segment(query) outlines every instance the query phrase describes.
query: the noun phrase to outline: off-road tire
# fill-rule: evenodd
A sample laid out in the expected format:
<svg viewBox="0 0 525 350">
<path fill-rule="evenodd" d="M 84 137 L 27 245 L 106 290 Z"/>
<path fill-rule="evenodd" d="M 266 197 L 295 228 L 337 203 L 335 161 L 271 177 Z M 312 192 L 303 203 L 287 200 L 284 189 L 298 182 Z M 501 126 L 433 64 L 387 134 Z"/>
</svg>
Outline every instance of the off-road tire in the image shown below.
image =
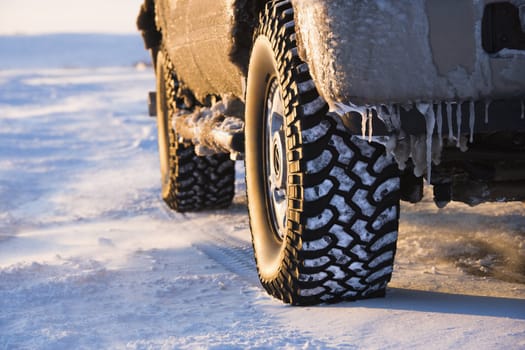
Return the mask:
<svg viewBox="0 0 525 350">
<path fill-rule="evenodd" d="M 392 273 L 397 237 L 399 210 L 399 174 L 396 166 L 387 155 L 383 146 L 349 135 L 338 118 L 331 115 L 327 105 L 317 92 L 306 64 L 299 58 L 297 50 L 293 9 L 290 1 L 272 1 L 267 4 L 255 35 L 248 75 L 246 121 L 246 180 L 250 222 L 255 258 L 261 284 L 270 294 L 288 303 L 299 305 L 306 305 L 383 296 Z M 273 212 L 275 206 L 269 193 L 270 182 L 267 178 L 268 173 L 273 174 L 268 162 L 271 145 L 266 145 L 267 108 L 272 108 L 268 102 L 272 81 L 277 81 L 281 93 L 285 116 L 285 128 L 286 168 L 286 225 L 283 233 L 279 231 L 279 215 Z"/>
<path fill-rule="evenodd" d="M 230 159 L 228 154 L 219 154 L 208 156 L 197 156 L 191 144 L 179 142 L 176 132 L 172 127 L 172 121 L 177 112 L 177 100 L 176 91 L 179 84 L 172 65 L 167 55 L 163 50 L 159 50 L 156 61 L 157 91 L 157 115 L 158 137 L 161 171 L 162 197 L 169 207 L 179 212 L 184 212 L 226 207 L 231 204 L 234 194 L 234 162 Z"/>
</svg>

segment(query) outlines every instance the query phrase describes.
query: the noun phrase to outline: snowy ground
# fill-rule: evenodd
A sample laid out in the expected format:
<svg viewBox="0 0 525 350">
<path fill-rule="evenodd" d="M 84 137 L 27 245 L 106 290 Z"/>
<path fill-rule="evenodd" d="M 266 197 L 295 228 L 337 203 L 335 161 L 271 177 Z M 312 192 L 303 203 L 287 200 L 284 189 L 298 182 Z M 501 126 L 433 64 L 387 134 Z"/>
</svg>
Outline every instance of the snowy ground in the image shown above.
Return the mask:
<svg viewBox="0 0 525 350">
<path fill-rule="evenodd" d="M 428 199 L 419 205 L 403 205 L 396 268 L 387 298 L 308 308 L 288 307 L 267 296 L 259 286 L 251 254 L 244 191 L 242 164 L 237 164 L 238 194 L 229 210 L 183 215 L 168 211 L 159 198 L 159 179 L 154 120 L 146 116 L 146 92 L 154 88 L 153 71 L 135 63 L 148 59 L 137 36 L 52 36 L 23 37 L 22 41 L 0 36 L 0 253 L 0 349 L 204 348 L 369 349 L 443 348 L 458 349 L 525 349 L 525 207 L 520 203 L 484 205 L 474 208 L 454 204 L 440 211 Z"/>
</svg>

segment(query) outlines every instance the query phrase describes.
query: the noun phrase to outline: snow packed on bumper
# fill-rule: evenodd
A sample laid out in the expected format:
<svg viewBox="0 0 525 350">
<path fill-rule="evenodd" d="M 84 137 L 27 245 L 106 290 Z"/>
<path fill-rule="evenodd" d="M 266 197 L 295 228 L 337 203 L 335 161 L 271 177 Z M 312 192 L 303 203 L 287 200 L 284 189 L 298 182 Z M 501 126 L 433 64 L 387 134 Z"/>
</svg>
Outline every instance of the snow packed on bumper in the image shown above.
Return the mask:
<svg viewBox="0 0 525 350">
<path fill-rule="evenodd" d="M 373 0 L 367 1 L 312 0 L 308 1 L 293 1 L 298 37 L 298 51 L 302 59 L 308 64 L 319 92 L 332 107 L 336 101 L 350 101 L 359 105 L 374 105 L 380 103 L 401 103 L 423 101 L 461 101 L 503 98 L 522 95 L 525 90 L 525 56 L 514 50 L 506 50 L 506 54 L 491 55 L 484 51 L 482 44 L 482 22 L 486 1 L 475 0 L 450 3 L 437 0 L 395 1 Z"/>
<path fill-rule="evenodd" d="M 361 138 L 366 139 L 370 142 L 375 141 L 384 144 L 388 155 L 393 156 L 398 164 L 400 170 L 405 170 L 408 160 L 412 159 L 414 167 L 414 175 L 418 177 L 426 174 L 430 183 L 432 163 L 439 165 L 442 150 L 444 145 L 443 140 L 443 117 L 447 120 L 449 134 L 444 139 L 450 144 L 454 145 L 464 152 L 468 150 L 468 142 L 473 143 L 476 118 L 474 101 L 459 102 L 431 103 L 422 102 L 401 106 L 396 104 L 388 105 L 360 106 L 349 104 L 335 103 L 336 109 L 331 112 L 342 117 L 349 113 L 361 115 Z M 415 108 L 425 120 L 426 130 L 419 135 L 407 135 L 403 129 L 401 118 L 401 109 L 408 111 Z M 371 120 L 375 115 L 384 123 L 390 136 L 375 138 Z M 484 108 L 485 115 L 484 120 L 488 123 L 490 101 L 486 101 Z M 468 125 L 462 125 L 463 115 L 462 109 L 468 109 Z M 524 113 L 525 107 L 522 107 L 522 114 Z M 463 134 L 468 133 L 468 138 Z"/>
</svg>

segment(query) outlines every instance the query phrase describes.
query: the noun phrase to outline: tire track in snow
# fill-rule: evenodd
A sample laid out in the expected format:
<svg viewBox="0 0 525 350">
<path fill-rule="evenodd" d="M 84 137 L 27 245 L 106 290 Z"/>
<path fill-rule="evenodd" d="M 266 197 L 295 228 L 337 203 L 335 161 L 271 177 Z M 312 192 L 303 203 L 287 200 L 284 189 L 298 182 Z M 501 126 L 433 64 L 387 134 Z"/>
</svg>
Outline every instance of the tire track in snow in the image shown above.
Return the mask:
<svg viewBox="0 0 525 350">
<path fill-rule="evenodd" d="M 210 258 L 224 267 L 229 271 L 239 276 L 244 280 L 254 286 L 260 287 L 259 281 L 257 276 L 255 263 L 253 257 L 252 247 L 247 243 L 226 234 L 222 236 L 217 233 L 212 233 L 208 232 L 209 239 L 203 242 L 194 243 L 193 247 L 200 251 Z"/>
<path fill-rule="evenodd" d="M 238 210 L 234 209 L 233 214 L 229 208 L 227 211 L 219 211 L 220 214 L 214 215 L 210 212 L 200 213 L 179 213 L 172 210 L 160 199 L 163 214 L 169 219 L 179 221 L 184 220 L 189 222 L 191 220 L 202 215 L 210 220 L 218 222 L 211 231 L 209 225 L 205 225 L 194 227 L 200 231 L 205 238 L 192 243 L 192 247 L 204 254 L 211 259 L 253 286 L 260 287 L 257 271 L 253 255 L 253 249 L 249 241 L 245 241 L 233 236 L 227 232 L 228 225 L 222 225 L 221 222 L 233 222 Z M 248 216 L 243 210 L 242 216 Z"/>
</svg>

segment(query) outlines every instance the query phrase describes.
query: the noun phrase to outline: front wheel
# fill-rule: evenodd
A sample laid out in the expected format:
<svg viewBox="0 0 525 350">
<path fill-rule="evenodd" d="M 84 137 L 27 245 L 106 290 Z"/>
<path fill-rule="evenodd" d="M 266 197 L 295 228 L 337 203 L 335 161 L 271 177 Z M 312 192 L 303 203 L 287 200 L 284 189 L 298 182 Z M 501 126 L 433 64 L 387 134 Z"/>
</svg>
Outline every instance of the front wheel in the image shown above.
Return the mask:
<svg viewBox="0 0 525 350">
<path fill-rule="evenodd" d="M 328 106 L 317 92 L 306 65 L 298 56 L 296 47 L 292 7 L 289 1 L 276 1 L 268 3 L 260 21 L 250 60 L 246 101 L 246 180 L 250 223 L 256 263 L 261 283 L 270 294 L 288 303 L 303 305 L 357 299 L 383 295 L 391 277 L 397 237 L 399 209 L 399 180 L 397 168 L 385 154 L 384 148 L 380 145 L 363 141 L 348 134 L 339 120 L 328 114 Z"/>
</svg>

